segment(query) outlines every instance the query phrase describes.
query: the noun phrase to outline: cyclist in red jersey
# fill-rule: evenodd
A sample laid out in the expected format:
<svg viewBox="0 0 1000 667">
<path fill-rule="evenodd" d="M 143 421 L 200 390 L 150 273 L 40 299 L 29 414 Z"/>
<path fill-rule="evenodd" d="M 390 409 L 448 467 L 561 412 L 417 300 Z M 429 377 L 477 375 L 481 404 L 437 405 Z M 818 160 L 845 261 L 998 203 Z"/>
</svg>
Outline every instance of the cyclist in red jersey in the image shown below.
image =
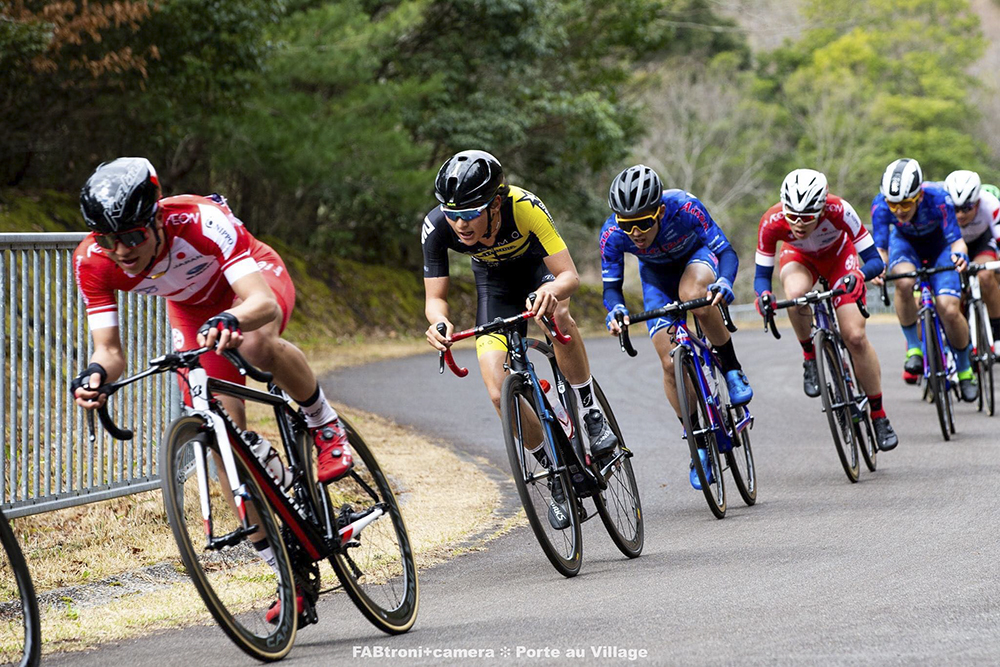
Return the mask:
<svg viewBox="0 0 1000 667">
<path fill-rule="evenodd" d="M 850 203 L 830 193 L 825 175 L 812 169 L 797 169 L 787 175 L 781 187 L 781 202 L 771 207 L 760 220 L 756 258 L 755 288 L 757 309 L 762 315 L 766 296 L 773 303 L 771 285 L 777 242 L 783 243 L 780 255 L 780 278 L 787 298 L 801 298 L 823 276 L 831 286 L 844 288 L 848 293 L 834 299 L 834 305 L 843 339 L 856 363 L 857 376 L 868 396 L 879 448 L 886 452 L 899 443 L 883 408 L 879 359 L 866 335 L 864 318 L 854 304 L 865 299 L 865 281 L 882 274 L 884 264 L 875 247 L 873 239 Z M 808 306 L 788 309 L 789 319 L 803 350 L 804 390 L 809 397 L 819 396 L 816 356 L 811 337 L 812 313 Z"/>
<path fill-rule="evenodd" d="M 220 196 L 183 195 L 162 199 L 159 181 L 153 166 L 144 158 L 121 158 L 99 166 L 81 190 L 81 211 L 92 233 L 81 242 L 74 254 L 75 275 L 85 303 L 95 349 L 88 368 L 72 383 L 78 405 L 90 410 L 103 404 L 107 397 L 91 389 L 121 376 L 126 364 L 119 333 L 116 291 L 129 291 L 166 298 L 175 350 L 183 350 L 205 345 L 216 345 L 217 355 L 205 355 L 201 362 L 210 376 L 241 383 L 245 380 L 221 354 L 222 349 L 239 347 L 249 362 L 273 374 L 276 381 L 302 408 L 318 449 L 319 479 L 327 483 L 345 474 L 352 467 L 352 456 L 337 415 L 329 405 L 302 351 L 280 337 L 294 307 L 295 289 L 279 255 L 251 235 Z M 220 396 L 227 411 L 241 428 L 245 428 L 244 404 L 238 398 Z M 198 332 L 207 325 L 207 334 Z"/>
</svg>

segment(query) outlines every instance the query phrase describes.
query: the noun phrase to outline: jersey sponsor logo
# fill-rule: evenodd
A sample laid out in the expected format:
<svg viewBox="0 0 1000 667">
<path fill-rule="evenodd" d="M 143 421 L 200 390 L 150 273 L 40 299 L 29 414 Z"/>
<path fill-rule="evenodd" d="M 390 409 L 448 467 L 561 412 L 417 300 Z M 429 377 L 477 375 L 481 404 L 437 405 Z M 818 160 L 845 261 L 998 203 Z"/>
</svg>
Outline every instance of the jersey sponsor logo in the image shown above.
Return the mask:
<svg viewBox="0 0 1000 667">
<path fill-rule="evenodd" d="M 201 210 L 202 227 L 205 237 L 216 243 L 222 252 L 223 257 L 228 259 L 236 245 L 235 228 L 222 211 L 214 207 L 200 206 Z"/>
<path fill-rule="evenodd" d="M 194 224 L 199 222 L 199 216 L 197 212 L 181 212 L 168 215 L 165 220 L 165 224 L 174 224 L 178 225 L 189 224 Z"/>
<path fill-rule="evenodd" d="M 425 217 L 423 223 L 421 233 L 421 244 L 423 245 L 428 237 L 434 230 L 434 226 L 429 217 Z"/>
<path fill-rule="evenodd" d="M 607 242 L 613 233 L 619 230 L 619 229 L 616 225 L 612 225 L 606 230 L 602 233 L 599 244 L 601 254 L 604 254 L 605 247 Z"/>
<path fill-rule="evenodd" d="M 697 218 L 703 225 L 707 225 L 707 220 L 705 215 L 701 208 L 691 201 L 687 201 L 681 210 Z"/>
<path fill-rule="evenodd" d="M 155 294 L 160 290 L 156 285 L 151 286 L 133 289 L 132 291 L 139 294 L 150 295 Z"/>
<path fill-rule="evenodd" d="M 183 332 L 180 329 L 174 328 L 172 330 L 172 339 L 174 350 L 179 351 L 184 349 L 185 339 Z"/>
<path fill-rule="evenodd" d="M 201 273 L 205 270 L 210 266 L 210 262 L 205 262 L 187 270 L 186 274 L 189 278 L 197 275 Z"/>
</svg>

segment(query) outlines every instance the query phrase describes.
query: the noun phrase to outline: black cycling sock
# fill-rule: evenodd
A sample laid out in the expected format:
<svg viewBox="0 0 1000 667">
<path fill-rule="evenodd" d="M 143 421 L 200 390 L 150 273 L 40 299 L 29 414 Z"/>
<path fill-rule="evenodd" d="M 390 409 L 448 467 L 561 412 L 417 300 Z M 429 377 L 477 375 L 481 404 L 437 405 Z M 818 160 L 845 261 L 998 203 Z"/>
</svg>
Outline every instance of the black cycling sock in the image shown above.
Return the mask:
<svg viewBox="0 0 1000 667">
<path fill-rule="evenodd" d="M 715 351 L 718 356 L 722 369 L 724 373 L 734 370 L 742 370 L 741 365 L 737 358 L 731 337 L 723 346 L 715 346 Z"/>
<path fill-rule="evenodd" d="M 539 447 L 538 449 L 532 452 L 532 454 L 542 467 L 548 468 L 552 466 L 551 465 L 548 457 L 544 447 Z"/>
<path fill-rule="evenodd" d="M 1000 318 L 990 318 L 990 323 L 994 341 L 1000 340 Z"/>
</svg>

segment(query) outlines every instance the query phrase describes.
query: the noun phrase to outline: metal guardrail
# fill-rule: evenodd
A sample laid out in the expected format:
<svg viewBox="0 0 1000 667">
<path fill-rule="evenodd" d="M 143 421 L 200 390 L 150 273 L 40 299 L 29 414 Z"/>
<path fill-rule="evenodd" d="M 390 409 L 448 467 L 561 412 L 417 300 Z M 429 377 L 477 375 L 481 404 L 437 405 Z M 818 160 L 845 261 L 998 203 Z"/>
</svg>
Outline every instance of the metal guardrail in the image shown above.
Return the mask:
<svg viewBox="0 0 1000 667">
<path fill-rule="evenodd" d="M 72 259 L 73 251 L 86 234 L 0 234 L 0 367 L 5 371 L 0 386 L 0 506 L 9 518 L 74 506 L 158 488 L 156 441 L 179 408 L 180 397 L 174 377 L 160 374 L 120 392 L 115 401 L 115 421 L 134 430 L 135 438 L 127 443 L 106 438 L 98 422 L 96 441 L 90 442 L 84 411 L 75 406 L 69 392 L 69 383 L 87 364 L 93 349 L 82 298 L 76 287 Z M 130 373 L 145 368 L 149 359 L 169 351 L 170 329 L 163 299 L 132 294 L 119 294 L 119 304 L 122 340 Z"/>
</svg>

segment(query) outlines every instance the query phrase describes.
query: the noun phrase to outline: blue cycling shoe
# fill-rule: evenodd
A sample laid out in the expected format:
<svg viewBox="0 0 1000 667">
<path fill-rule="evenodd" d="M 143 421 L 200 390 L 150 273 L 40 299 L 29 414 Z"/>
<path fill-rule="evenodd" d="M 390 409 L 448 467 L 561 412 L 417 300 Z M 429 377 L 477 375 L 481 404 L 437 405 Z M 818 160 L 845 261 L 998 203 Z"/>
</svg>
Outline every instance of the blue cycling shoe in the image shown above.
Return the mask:
<svg viewBox="0 0 1000 667">
<path fill-rule="evenodd" d="M 699 448 L 698 452 L 702 467 L 708 471 L 709 484 L 714 483 L 714 470 L 712 466 L 706 450 Z M 695 490 L 701 490 L 702 486 L 692 459 L 690 466 L 690 474 L 689 478 L 692 486 Z"/>
<path fill-rule="evenodd" d="M 732 405 L 742 405 L 747 403 L 753 398 L 753 392 L 746 376 L 742 370 L 732 370 L 724 374 L 726 381 L 730 400 Z"/>
</svg>

